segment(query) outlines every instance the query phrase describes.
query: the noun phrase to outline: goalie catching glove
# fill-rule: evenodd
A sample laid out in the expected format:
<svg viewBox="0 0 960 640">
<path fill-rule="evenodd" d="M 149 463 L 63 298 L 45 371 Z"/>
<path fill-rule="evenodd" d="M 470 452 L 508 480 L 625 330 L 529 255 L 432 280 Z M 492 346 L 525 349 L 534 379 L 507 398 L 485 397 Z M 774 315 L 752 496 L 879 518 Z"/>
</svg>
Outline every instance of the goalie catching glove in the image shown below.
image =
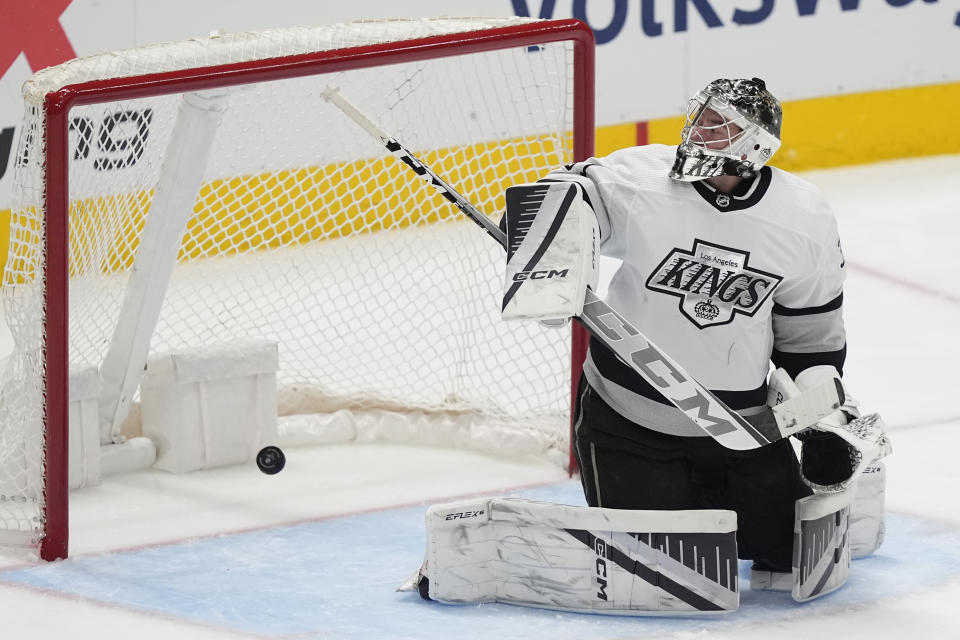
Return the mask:
<svg viewBox="0 0 960 640">
<path fill-rule="evenodd" d="M 504 217 L 507 236 L 507 260 L 502 313 L 504 319 L 535 319 L 551 326 L 565 324 L 567 319 L 581 314 L 587 288 L 596 288 L 598 277 L 596 250 L 599 234 L 599 226 L 593 210 L 585 200 L 580 186 L 571 182 L 524 184 L 506 190 L 506 212 Z"/>
<path fill-rule="evenodd" d="M 813 426 L 797 433 L 796 437 L 803 443 L 801 454 L 801 469 L 804 482 L 817 492 L 840 492 L 849 487 L 871 463 L 888 455 L 891 449 L 882 418 L 877 414 L 861 416 L 857 402 L 847 393 L 835 368 L 827 365 L 810 367 L 799 374 L 795 383 L 784 370 L 777 370 L 771 376 L 768 391 L 768 404 L 772 406 L 780 402 L 797 396 L 828 380 L 834 379 L 843 389 L 841 402 L 836 411 L 820 420 Z"/>
<path fill-rule="evenodd" d="M 856 481 L 870 464 L 883 458 L 892 451 L 885 433 L 883 420 L 876 414 L 861 416 L 857 402 L 851 398 L 844 387 L 845 401 L 838 411 L 828 416 L 809 429 L 796 435 L 802 443 L 801 454 L 801 469 L 806 483 L 817 492 L 843 491 Z M 817 366 L 806 369 L 797 376 L 796 385 L 802 392 L 829 378 L 841 379 L 833 366 Z"/>
<path fill-rule="evenodd" d="M 801 473 L 803 481 L 818 495 L 839 494 L 851 490 L 853 495 L 850 511 L 850 532 L 852 557 L 857 558 L 869 555 L 881 545 L 885 536 L 884 515 L 885 471 L 882 459 L 891 453 L 892 449 L 884 430 L 883 420 L 876 414 L 861 416 L 857 402 L 849 396 L 844 386 L 844 401 L 837 411 L 795 436 L 801 441 Z M 835 367 L 823 365 L 809 368 L 799 374 L 795 382 L 780 368 L 771 375 L 768 402 L 771 406 L 783 400 L 798 396 L 829 379 L 841 380 Z"/>
</svg>

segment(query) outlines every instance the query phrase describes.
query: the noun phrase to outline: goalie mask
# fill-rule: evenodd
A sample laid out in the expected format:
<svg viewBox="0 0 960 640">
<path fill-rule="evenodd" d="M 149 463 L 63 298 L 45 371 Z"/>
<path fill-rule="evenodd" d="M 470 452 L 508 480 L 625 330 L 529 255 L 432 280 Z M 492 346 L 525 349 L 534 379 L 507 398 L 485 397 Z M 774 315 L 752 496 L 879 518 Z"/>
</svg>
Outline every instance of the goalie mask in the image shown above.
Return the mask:
<svg viewBox="0 0 960 640">
<path fill-rule="evenodd" d="M 752 177 L 780 147 L 780 133 L 782 114 L 780 103 L 766 88 L 764 81 L 758 78 L 751 79 L 719 79 L 712 82 L 694 96 L 688 103 L 686 120 L 674 165 L 668 176 L 679 181 L 690 182 L 723 175 L 734 175 L 747 178 Z"/>
</svg>

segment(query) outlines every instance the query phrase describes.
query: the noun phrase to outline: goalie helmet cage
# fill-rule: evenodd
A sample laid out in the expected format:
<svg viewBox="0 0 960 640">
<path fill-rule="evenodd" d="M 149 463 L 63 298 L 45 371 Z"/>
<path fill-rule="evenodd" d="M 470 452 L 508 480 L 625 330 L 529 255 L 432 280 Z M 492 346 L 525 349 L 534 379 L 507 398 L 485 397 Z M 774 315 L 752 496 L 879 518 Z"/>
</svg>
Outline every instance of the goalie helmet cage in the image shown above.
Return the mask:
<svg viewBox="0 0 960 640">
<path fill-rule="evenodd" d="M 25 116 L 17 152 L 9 254 L 3 280 L 3 304 L 15 346 L 0 376 L 0 545 L 35 546 L 45 561 L 67 557 L 70 381 L 83 372 L 98 372 L 101 444 L 126 433 L 142 366 L 155 354 L 263 338 L 279 343 L 278 408 L 280 415 L 375 406 L 425 412 L 480 413 L 507 425 L 500 446 L 511 447 L 531 429 L 569 457 L 569 410 L 586 347 L 585 333 L 545 331 L 534 323 L 501 323 L 497 312 L 503 250 L 318 96 L 325 86 L 336 85 L 487 214 L 500 213 L 505 186 L 535 180 L 549 169 L 593 154 L 594 40 L 589 28 L 577 20 L 441 18 L 373 21 L 228 34 L 77 59 L 37 73 L 24 87 Z"/>
</svg>

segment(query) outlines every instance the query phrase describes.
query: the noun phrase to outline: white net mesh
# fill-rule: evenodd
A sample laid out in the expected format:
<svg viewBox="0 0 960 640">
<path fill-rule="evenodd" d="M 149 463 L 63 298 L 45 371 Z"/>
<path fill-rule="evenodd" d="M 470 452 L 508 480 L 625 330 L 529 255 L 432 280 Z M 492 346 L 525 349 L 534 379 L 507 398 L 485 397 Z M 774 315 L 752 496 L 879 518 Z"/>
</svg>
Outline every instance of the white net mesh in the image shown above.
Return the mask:
<svg viewBox="0 0 960 640">
<path fill-rule="evenodd" d="M 118 330 L 134 264 L 157 201 L 186 188 L 177 169 L 209 151 L 170 280 L 157 276 L 147 289 L 166 292 L 149 344 L 151 354 L 263 339 L 279 343 L 280 415 L 333 410 L 340 407 L 377 407 L 424 412 L 468 412 L 538 440 L 543 451 L 565 456 L 569 401 L 569 332 L 499 321 L 503 253 L 500 247 L 318 94 L 332 84 L 482 210 L 499 218 L 505 186 L 536 179 L 551 168 L 571 160 L 572 45 L 560 43 L 532 48 L 523 47 L 236 86 L 199 95 L 178 93 L 75 107 L 70 111 L 69 214 L 70 252 L 69 354 L 71 371 L 102 366 Z M 18 152 L 10 251 L 3 282 L 3 304 L 16 347 L 0 378 L 0 542 L 35 537 L 43 519 L 43 398 L 65 390 L 45 388 L 43 353 L 43 97 L 63 86 L 96 80 L 204 67 L 527 22 L 514 20 L 381 21 L 219 36 L 81 59 L 38 73 L 25 87 L 26 119 Z M 192 104 L 218 117 L 208 147 L 193 132 L 177 139 L 178 116 Z"/>
</svg>

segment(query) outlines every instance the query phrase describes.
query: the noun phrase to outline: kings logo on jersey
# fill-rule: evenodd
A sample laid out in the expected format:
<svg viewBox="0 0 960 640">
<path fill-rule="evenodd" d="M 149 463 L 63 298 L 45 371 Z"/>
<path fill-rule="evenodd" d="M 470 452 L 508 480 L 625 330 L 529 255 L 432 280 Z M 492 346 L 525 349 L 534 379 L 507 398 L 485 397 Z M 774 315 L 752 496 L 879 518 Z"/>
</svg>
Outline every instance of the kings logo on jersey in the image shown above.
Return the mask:
<svg viewBox="0 0 960 640">
<path fill-rule="evenodd" d="M 752 317 L 781 281 L 783 277 L 748 266 L 749 252 L 726 247 L 697 239 L 691 251 L 675 248 L 661 262 L 647 280 L 646 287 L 651 290 L 679 297 L 681 313 L 701 329 L 731 323 L 738 313 Z"/>
</svg>

